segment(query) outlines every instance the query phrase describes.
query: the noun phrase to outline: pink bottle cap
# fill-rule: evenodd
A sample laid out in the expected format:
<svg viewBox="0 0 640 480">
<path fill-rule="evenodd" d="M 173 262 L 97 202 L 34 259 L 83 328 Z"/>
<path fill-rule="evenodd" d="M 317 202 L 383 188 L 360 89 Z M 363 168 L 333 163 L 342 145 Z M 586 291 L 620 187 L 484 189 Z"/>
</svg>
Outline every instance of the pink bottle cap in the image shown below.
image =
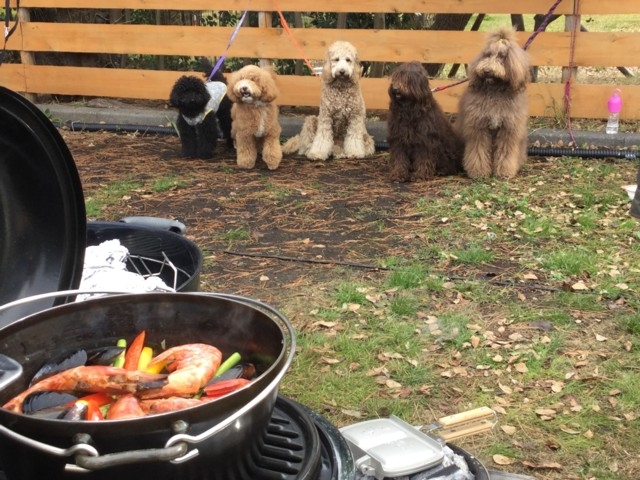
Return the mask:
<svg viewBox="0 0 640 480">
<path fill-rule="evenodd" d="M 622 100 L 617 91 L 611 95 L 611 96 L 608 101 L 608 111 L 611 113 L 618 113 L 621 111 L 622 107 Z"/>
</svg>

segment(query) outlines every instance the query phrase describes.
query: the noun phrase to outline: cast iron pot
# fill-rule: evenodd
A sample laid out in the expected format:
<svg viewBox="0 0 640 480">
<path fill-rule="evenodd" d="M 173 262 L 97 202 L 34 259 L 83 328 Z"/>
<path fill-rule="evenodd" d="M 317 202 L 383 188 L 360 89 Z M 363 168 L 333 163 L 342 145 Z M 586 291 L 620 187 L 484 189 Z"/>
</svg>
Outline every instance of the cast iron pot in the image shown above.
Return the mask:
<svg viewBox="0 0 640 480">
<path fill-rule="evenodd" d="M 27 387 L 30 378 L 40 366 L 58 352 L 114 344 L 121 337 L 132 338 L 143 329 L 147 332 L 147 344 L 157 346 L 164 342 L 169 346 L 200 342 L 212 344 L 221 350 L 224 358 L 237 351 L 243 358 L 256 364 L 260 376 L 242 389 L 215 401 L 177 411 L 135 419 L 94 422 L 49 420 L 11 412 L 0 408 L 0 466 L 11 480 L 80 478 L 85 479 L 221 479 L 242 478 L 243 458 L 249 455 L 260 434 L 267 426 L 277 399 L 279 383 L 291 363 L 295 348 L 295 336 L 290 322 L 276 310 L 255 300 L 223 294 L 188 293 L 115 294 L 56 307 L 28 316 L 0 329 L 0 364 L 14 361 L 22 365 L 23 373 L 17 380 L 4 381 L 0 371 L 0 405 L 4 403 Z"/>
</svg>

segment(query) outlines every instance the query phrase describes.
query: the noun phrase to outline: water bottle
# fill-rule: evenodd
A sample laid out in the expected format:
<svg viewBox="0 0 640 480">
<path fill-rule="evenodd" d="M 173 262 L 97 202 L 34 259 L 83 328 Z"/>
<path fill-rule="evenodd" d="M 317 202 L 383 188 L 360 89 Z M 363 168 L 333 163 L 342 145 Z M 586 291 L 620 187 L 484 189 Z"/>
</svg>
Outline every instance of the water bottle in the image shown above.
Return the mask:
<svg viewBox="0 0 640 480">
<path fill-rule="evenodd" d="M 608 101 L 608 113 L 609 111 L 608 121 L 606 127 L 606 134 L 617 134 L 619 127 L 619 116 L 622 106 L 622 100 L 619 94 L 620 89 L 616 89 L 611 96 Z"/>
</svg>

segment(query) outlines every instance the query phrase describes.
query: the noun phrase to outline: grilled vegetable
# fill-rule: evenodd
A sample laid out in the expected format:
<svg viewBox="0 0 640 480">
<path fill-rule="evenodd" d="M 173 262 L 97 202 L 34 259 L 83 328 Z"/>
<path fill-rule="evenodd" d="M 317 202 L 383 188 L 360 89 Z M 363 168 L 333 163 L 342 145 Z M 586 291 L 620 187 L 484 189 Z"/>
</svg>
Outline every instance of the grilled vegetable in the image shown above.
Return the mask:
<svg viewBox="0 0 640 480">
<path fill-rule="evenodd" d="M 250 380 L 242 378 L 226 380 L 221 381 L 208 385 L 204 389 L 204 395 L 209 398 L 217 398 L 233 392 L 234 391 L 250 383 Z"/>
<path fill-rule="evenodd" d="M 125 352 L 125 356 L 123 368 L 126 370 L 137 370 L 140 359 L 141 352 L 144 346 L 145 338 L 145 332 L 143 329 L 136 337 L 132 342 Z"/>
<path fill-rule="evenodd" d="M 234 366 L 241 360 L 241 355 L 237 352 L 235 352 L 223 362 L 215 373 L 214 378 L 221 375 Z"/>
</svg>

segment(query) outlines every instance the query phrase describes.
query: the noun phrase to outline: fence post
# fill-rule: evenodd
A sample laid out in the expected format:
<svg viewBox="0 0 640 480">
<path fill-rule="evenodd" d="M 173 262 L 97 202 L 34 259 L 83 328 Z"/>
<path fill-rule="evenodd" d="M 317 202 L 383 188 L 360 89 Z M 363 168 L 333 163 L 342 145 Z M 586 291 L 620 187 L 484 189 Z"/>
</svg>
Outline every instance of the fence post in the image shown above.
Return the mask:
<svg viewBox="0 0 640 480">
<path fill-rule="evenodd" d="M 21 49 L 20 52 L 21 63 L 24 65 L 35 65 L 35 60 L 34 55 L 30 52 L 25 51 Z M 25 23 L 30 21 L 30 13 L 27 8 L 19 7 L 17 14 L 20 24 L 21 25 Z M 32 102 L 36 102 L 37 97 L 35 94 L 27 92 L 28 86 L 26 71 L 25 70 L 25 75 L 24 94 L 25 98 Z"/>
<path fill-rule="evenodd" d="M 258 16 L 259 28 L 272 28 L 272 12 L 259 12 Z M 258 60 L 261 67 L 272 67 L 272 59 L 264 59 L 262 58 Z"/>
<path fill-rule="evenodd" d="M 573 66 L 574 44 L 574 40 L 577 41 L 578 33 L 579 35 L 581 19 L 580 15 L 565 15 L 565 31 L 571 33 L 569 49 L 569 63 L 568 67 L 563 67 L 562 72 L 562 82 L 565 83 L 571 78 L 575 78 L 577 74 L 577 67 Z"/>
</svg>

